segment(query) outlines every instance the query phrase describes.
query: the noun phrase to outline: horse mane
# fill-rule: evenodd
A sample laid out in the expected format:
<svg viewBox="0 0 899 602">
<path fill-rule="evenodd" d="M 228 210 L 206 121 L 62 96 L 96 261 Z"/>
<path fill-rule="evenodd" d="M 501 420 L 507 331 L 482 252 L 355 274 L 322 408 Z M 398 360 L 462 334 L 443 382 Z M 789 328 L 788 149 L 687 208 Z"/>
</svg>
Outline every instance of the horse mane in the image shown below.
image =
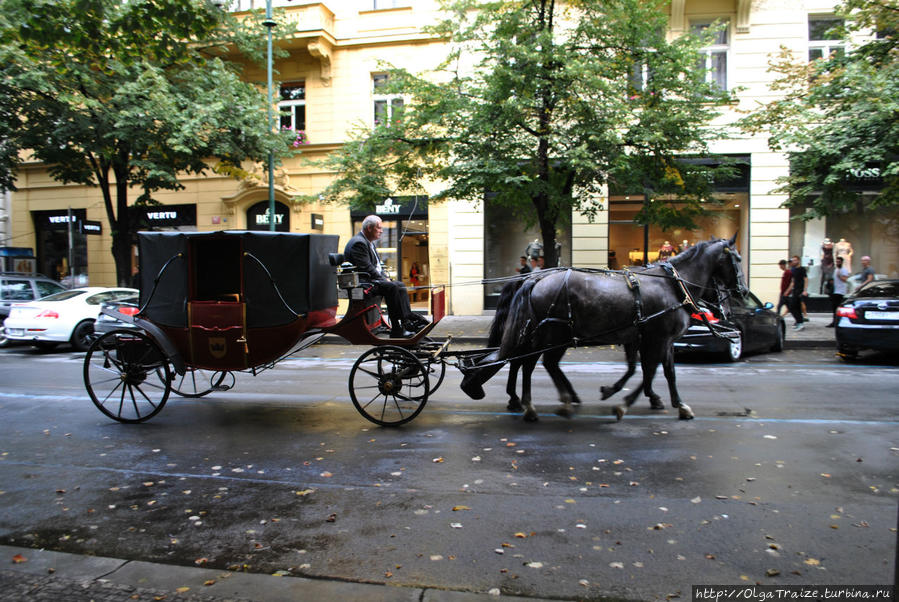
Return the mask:
<svg viewBox="0 0 899 602">
<path fill-rule="evenodd" d="M 530 300 L 531 291 L 540 278 L 529 278 L 524 280 L 514 295 L 509 307 L 509 318 L 503 324 L 499 358 L 506 358 L 519 344 L 519 335 L 521 331 L 521 326 L 533 318 Z"/>
<path fill-rule="evenodd" d="M 487 344 L 488 347 L 498 347 L 501 342 L 506 320 L 509 315 L 512 303 L 512 299 L 524 281 L 523 277 L 509 282 L 502 288 L 497 304 L 495 315 L 490 327 Z"/>
</svg>

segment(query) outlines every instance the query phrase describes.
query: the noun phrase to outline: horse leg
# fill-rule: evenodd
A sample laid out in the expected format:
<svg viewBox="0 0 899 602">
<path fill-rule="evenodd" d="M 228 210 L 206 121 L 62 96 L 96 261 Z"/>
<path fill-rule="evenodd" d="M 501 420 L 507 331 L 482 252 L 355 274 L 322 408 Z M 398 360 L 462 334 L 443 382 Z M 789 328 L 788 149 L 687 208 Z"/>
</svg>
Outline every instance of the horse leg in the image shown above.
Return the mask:
<svg viewBox="0 0 899 602">
<path fill-rule="evenodd" d="M 522 373 L 522 391 L 521 402 L 524 409 L 524 420 L 528 422 L 533 422 L 538 420 L 538 415 L 532 404 L 531 386 L 532 376 L 538 357 L 537 355 L 531 355 L 521 361 Z"/>
<path fill-rule="evenodd" d="M 611 386 L 600 386 L 601 400 L 607 399 L 622 389 L 625 384 L 634 373 L 636 369 L 636 363 L 638 348 L 636 343 L 631 342 L 624 344 L 625 354 L 626 352 L 627 369 L 626 373 L 616 382 Z"/>
<path fill-rule="evenodd" d="M 519 361 L 511 361 L 506 390 L 509 397 L 506 410 L 516 412 L 521 412 L 523 409 L 520 398 L 516 395 L 516 385 L 518 372 L 521 365 Z"/>
<path fill-rule="evenodd" d="M 560 348 L 543 353 L 543 362 L 544 366 L 551 377 L 556 387 L 563 405 L 556 412 L 556 414 L 567 418 L 571 418 L 575 412 L 571 404 L 580 404 L 581 402 L 569 380 L 559 366 L 559 362 L 564 355 L 566 348 Z"/>
<path fill-rule="evenodd" d="M 655 349 L 647 350 L 650 346 L 645 344 L 641 345 L 640 353 L 643 376 L 642 386 L 629 393 L 625 398 L 625 403 L 612 408 L 619 422 L 627 412 L 628 408 L 635 402 L 641 391 L 645 393 L 651 400 L 659 397 L 652 391 L 652 381 L 654 378 L 656 370 L 660 362 L 659 354 Z"/>
<path fill-rule="evenodd" d="M 662 359 L 663 370 L 667 381 L 672 406 L 678 409 L 679 419 L 686 420 L 694 418 L 694 415 L 690 407 L 682 402 L 676 387 L 676 379 L 672 346 L 669 344 L 663 354 Z"/>
</svg>

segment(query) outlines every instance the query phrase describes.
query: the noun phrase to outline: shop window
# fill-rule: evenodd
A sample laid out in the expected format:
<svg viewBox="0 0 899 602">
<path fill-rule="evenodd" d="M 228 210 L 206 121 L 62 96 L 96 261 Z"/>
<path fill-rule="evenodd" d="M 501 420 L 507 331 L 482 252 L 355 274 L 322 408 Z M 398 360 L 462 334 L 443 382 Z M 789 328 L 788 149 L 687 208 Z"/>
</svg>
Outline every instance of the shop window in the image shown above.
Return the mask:
<svg viewBox="0 0 899 602">
<path fill-rule="evenodd" d="M 810 61 L 829 57 L 833 55 L 840 57 L 845 54 L 845 47 L 844 42 L 836 37 L 832 30 L 836 27 L 843 25 L 843 20 L 832 16 L 808 16 L 808 33 L 809 43 L 808 56 Z"/>
<path fill-rule="evenodd" d="M 306 130 L 306 113 L 305 82 L 283 83 L 280 88 L 280 99 L 278 103 L 278 108 L 280 115 L 280 126 L 282 130 L 293 130 L 298 132 Z"/>
<path fill-rule="evenodd" d="M 707 82 L 715 84 L 723 90 L 728 90 L 727 63 L 727 58 L 729 50 L 729 23 L 716 31 L 711 45 L 703 49 L 701 58 L 697 68 L 705 72 Z M 702 21 L 692 23 L 692 31 L 696 34 L 702 34 L 711 27 L 719 25 L 720 21 Z"/>
</svg>

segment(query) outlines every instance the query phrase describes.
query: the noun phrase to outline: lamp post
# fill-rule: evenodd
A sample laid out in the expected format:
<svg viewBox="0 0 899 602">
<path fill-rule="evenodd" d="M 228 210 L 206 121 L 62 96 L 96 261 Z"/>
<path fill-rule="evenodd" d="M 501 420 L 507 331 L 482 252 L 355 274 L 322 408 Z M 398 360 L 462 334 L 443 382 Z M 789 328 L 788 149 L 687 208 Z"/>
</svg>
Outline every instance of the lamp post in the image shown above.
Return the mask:
<svg viewBox="0 0 899 602">
<path fill-rule="evenodd" d="M 272 112 L 273 98 L 273 79 L 272 74 L 273 64 L 272 30 L 277 23 L 273 20 L 272 9 L 272 0 L 266 0 L 266 15 L 265 19 L 262 23 L 267 29 L 267 82 L 268 118 L 270 133 L 274 127 L 274 121 Z M 270 232 L 275 230 L 274 173 L 274 158 L 273 151 L 270 150 L 268 156 L 268 191 L 269 209 L 268 214 L 269 228 Z"/>
</svg>

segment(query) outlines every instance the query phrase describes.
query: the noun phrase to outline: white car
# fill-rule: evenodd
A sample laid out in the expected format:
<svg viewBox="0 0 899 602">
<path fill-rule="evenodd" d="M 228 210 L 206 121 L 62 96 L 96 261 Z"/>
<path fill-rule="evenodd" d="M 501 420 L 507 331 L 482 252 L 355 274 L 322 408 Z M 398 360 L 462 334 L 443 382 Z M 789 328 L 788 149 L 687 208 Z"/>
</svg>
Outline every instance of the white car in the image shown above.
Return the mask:
<svg viewBox="0 0 899 602">
<path fill-rule="evenodd" d="M 4 323 L 7 338 L 12 341 L 23 341 L 44 349 L 51 349 L 63 342 L 69 342 L 77 350 L 82 351 L 88 348 L 92 339 L 94 323 L 99 315 L 101 303 L 127 297 L 132 297 L 139 292 L 135 289 L 125 288 L 84 287 L 55 293 L 36 301 L 11 305 L 9 316 Z"/>
</svg>

